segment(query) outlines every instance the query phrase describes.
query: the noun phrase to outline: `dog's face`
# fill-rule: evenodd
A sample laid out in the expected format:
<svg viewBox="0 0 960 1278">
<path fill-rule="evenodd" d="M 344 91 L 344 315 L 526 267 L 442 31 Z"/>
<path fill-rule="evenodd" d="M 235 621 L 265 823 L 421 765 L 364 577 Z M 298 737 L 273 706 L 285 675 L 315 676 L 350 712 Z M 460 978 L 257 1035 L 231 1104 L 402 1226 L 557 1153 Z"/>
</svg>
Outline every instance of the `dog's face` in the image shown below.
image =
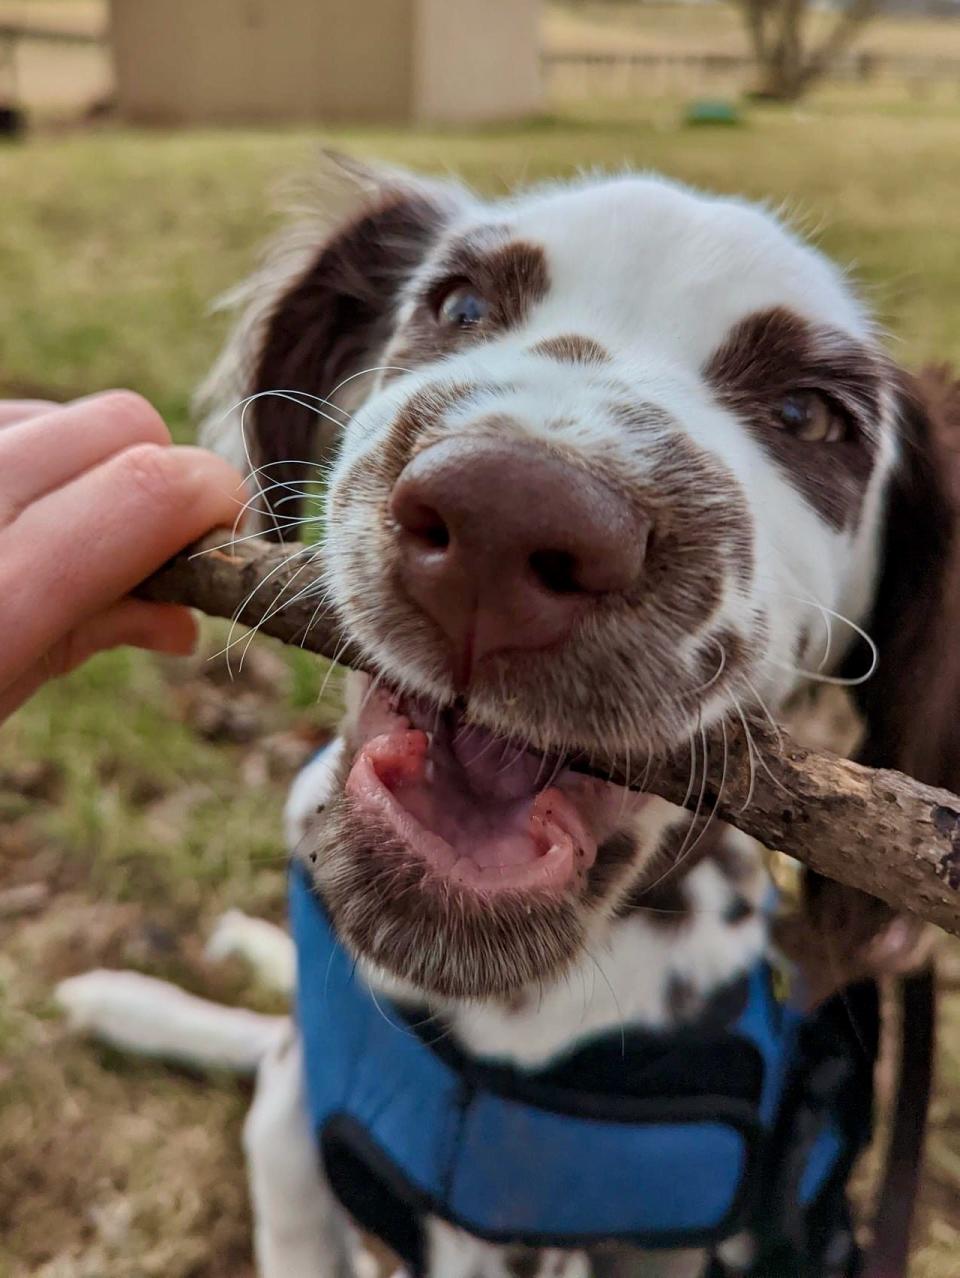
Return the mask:
<svg viewBox="0 0 960 1278">
<path fill-rule="evenodd" d="M 431 992 L 455 996 L 501 994 L 563 970 L 602 920 L 614 917 L 656 844 L 645 832 L 646 798 L 569 772 L 564 763 L 573 748 L 632 764 L 701 742 L 703 730 L 763 706 L 774 712 L 808 672 L 835 669 L 875 599 L 890 478 L 899 452 L 897 379 L 843 275 L 758 208 L 702 196 L 653 178 L 624 178 L 549 189 L 486 207 L 457 191 L 395 191 L 334 238 L 279 305 L 262 357 L 259 384 L 323 393 L 355 388 L 328 490 L 325 545 L 330 596 L 377 675 L 354 683 L 343 797 L 325 819 L 315 860 L 317 879 L 341 934 L 366 959 Z M 309 336 L 310 302 L 336 307 L 335 334 Z M 263 456 L 283 457 L 283 445 L 259 422 Z"/>
</svg>

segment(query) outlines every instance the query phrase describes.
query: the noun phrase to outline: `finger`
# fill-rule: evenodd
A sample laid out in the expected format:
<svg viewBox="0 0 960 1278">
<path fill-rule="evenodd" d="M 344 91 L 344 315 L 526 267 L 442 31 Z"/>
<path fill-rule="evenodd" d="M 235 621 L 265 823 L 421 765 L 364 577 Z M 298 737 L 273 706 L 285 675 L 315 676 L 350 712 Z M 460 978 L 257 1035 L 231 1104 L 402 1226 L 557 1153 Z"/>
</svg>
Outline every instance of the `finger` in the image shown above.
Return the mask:
<svg viewBox="0 0 960 1278">
<path fill-rule="evenodd" d="M 174 655 L 189 655 L 195 649 L 198 633 L 197 622 L 190 610 L 176 605 L 160 604 L 128 598 L 119 601 L 83 623 L 59 641 L 40 663 L 50 677 L 58 677 L 71 671 L 98 652 L 124 645 Z"/>
<path fill-rule="evenodd" d="M 168 444 L 171 436 L 159 414 L 145 399 L 130 391 L 113 391 L 40 413 L 35 413 L 0 432 L 0 472 L 3 488 L 0 498 L 0 520 L 9 523 L 28 504 L 48 492 L 70 481 L 120 450 L 138 444 Z"/>
<path fill-rule="evenodd" d="M 49 680 L 69 673 L 98 652 L 124 645 L 172 655 L 189 655 L 195 650 L 198 633 L 197 621 L 188 608 L 125 598 L 82 623 L 63 637 L 26 672 L 0 693 L 0 722 Z"/>
<path fill-rule="evenodd" d="M 53 402 L 41 400 L 0 400 L 0 428 L 19 423 L 49 412 L 58 406 Z"/>
<path fill-rule="evenodd" d="M 242 505 L 242 478 L 228 463 L 208 452 L 196 448 L 141 446 L 123 451 L 67 485 L 31 504 L 5 533 L 0 561 L 0 592 L 6 616 L 19 619 L 6 638 L 4 657 L 9 668 L 31 665 L 35 653 L 47 650 L 79 621 L 102 610 L 127 593 L 184 546 L 217 525 L 229 525 Z"/>
</svg>

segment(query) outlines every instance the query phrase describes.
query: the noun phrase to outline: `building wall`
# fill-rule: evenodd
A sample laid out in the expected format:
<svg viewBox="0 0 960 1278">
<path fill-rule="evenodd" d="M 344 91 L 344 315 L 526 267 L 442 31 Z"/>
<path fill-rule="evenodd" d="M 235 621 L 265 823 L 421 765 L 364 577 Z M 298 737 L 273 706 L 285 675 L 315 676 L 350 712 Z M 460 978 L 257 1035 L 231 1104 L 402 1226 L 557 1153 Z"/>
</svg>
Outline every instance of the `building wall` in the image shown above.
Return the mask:
<svg viewBox="0 0 960 1278">
<path fill-rule="evenodd" d="M 527 0 L 419 0 L 415 55 L 414 114 L 424 122 L 466 122 L 523 116 L 537 110 L 541 104 L 540 29 L 540 3 Z"/>
<path fill-rule="evenodd" d="M 329 121 L 466 122 L 525 114 L 536 106 L 539 93 L 539 0 L 111 0 L 113 46 L 120 111 L 128 119 L 152 123 Z"/>
<path fill-rule="evenodd" d="M 318 94 L 316 118 L 331 120 L 407 120 L 411 116 L 414 87 L 413 51 L 410 33 L 418 0 L 295 0 L 300 5 L 306 3 L 321 11 L 322 41 L 322 82 Z"/>
</svg>

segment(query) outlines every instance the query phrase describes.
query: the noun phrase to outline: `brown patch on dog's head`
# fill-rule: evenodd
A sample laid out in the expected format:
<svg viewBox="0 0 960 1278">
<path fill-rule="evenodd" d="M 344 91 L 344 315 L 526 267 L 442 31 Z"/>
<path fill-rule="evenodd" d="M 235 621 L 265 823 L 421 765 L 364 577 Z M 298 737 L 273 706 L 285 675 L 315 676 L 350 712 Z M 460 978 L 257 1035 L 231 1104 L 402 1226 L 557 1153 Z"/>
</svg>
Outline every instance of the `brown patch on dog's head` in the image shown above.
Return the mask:
<svg viewBox="0 0 960 1278">
<path fill-rule="evenodd" d="M 884 365 L 867 346 L 840 331 L 813 324 L 785 308 L 776 308 L 754 314 L 739 322 L 709 360 L 703 373 L 721 403 L 746 423 L 756 438 L 814 509 L 835 529 L 855 526 L 877 453 L 875 428 L 886 383 Z M 846 421 L 845 436 L 828 443 L 806 440 L 785 427 L 780 412 L 786 398 L 814 394 Z M 812 463 L 810 453 L 822 454 Z"/>
<path fill-rule="evenodd" d="M 421 288 L 410 313 L 398 329 L 387 352 L 387 362 L 400 368 L 412 368 L 454 353 L 473 342 L 482 341 L 522 326 L 533 306 L 543 299 L 549 287 L 549 271 L 544 250 L 535 244 L 510 238 L 504 227 L 477 231 L 450 246 Z M 482 319 L 467 329 L 439 321 L 439 313 L 444 297 L 460 286 L 468 287 L 488 308 Z M 385 380 L 400 373 L 394 371 Z"/>
<path fill-rule="evenodd" d="M 589 365 L 593 364 L 600 365 L 611 361 L 608 352 L 598 343 L 590 338 L 574 334 L 566 334 L 540 341 L 531 348 L 531 353 L 554 359 L 561 363 Z"/>
</svg>

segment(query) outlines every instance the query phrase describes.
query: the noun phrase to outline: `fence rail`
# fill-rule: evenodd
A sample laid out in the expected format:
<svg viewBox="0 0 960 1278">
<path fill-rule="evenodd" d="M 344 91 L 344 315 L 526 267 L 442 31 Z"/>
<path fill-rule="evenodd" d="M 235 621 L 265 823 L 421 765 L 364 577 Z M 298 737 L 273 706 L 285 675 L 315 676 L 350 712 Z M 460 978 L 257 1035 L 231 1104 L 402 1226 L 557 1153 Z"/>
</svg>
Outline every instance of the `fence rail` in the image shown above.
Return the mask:
<svg viewBox="0 0 960 1278">
<path fill-rule="evenodd" d="M 14 43 L 23 40 L 76 45 L 97 45 L 105 42 L 106 37 L 103 33 L 92 32 L 42 25 L 33 26 L 17 22 L 0 23 L 0 42 Z"/>
<path fill-rule="evenodd" d="M 661 73 L 683 72 L 706 77 L 728 74 L 750 75 L 755 69 L 754 59 L 745 53 L 652 50 L 623 53 L 592 51 L 543 52 L 542 62 L 545 72 L 568 70 L 598 71 L 611 73 L 641 71 Z M 923 55 L 879 54 L 864 51 L 847 54 L 831 65 L 829 75 L 834 78 L 864 81 L 889 77 L 913 81 L 960 81 L 960 57 Z"/>
<path fill-rule="evenodd" d="M 542 52 L 542 65 L 547 86 L 557 97 L 600 96 L 624 97 L 652 92 L 695 91 L 697 87 L 714 85 L 731 92 L 749 85 L 755 78 L 755 61 L 745 52 L 657 49 L 626 52 L 573 50 Z M 854 51 L 839 58 L 828 72 L 829 79 L 865 83 L 894 79 L 906 83 L 914 94 L 925 93 L 927 86 L 960 84 L 960 56 Z M 17 21 L 0 21 L 0 97 L 18 102 L 18 50 L 29 44 L 107 47 L 109 32 Z"/>
</svg>

